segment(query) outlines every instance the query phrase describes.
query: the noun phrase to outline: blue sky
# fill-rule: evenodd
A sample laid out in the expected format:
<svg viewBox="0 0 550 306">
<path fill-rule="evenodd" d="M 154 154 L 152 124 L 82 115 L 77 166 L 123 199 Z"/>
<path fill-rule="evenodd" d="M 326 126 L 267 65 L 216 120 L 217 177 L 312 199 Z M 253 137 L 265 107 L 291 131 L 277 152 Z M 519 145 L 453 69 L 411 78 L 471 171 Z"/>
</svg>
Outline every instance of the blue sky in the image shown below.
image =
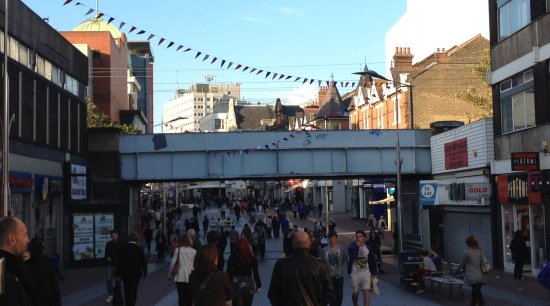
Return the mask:
<svg viewBox="0 0 550 306">
<path fill-rule="evenodd" d="M 358 78 L 351 73 L 361 70 L 366 62 L 371 69 L 384 73 L 385 68 L 384 41 L 386 33 L 405 11 L 406 0 L 356 0 L 334 1 L 321 0 L 283 1 L 267 1 L 247 0 L 231 1 L 213 0 L 209 1 L 167 0 L 158 1 L 132 0 L 99 0 L 99 11 L 105 14 L 104 20 L 114 17 L 113 25 L 119 26 L 121 21 L 127 24 L 122 30 L 130 40 L 146 40 L 151 33 L 156 35 L 151 41 L 155 60 L 155 124 L 162 122 L 162 104 L 172 98 L 175 88 L 186 88 L 193 83 L 204 82 L 206 73 L 215 77 L 213 82 L 241 82 L 241 96 L 252 102 L 273 103 L 277 97 L 291 104 L 309 98 L 317 89 L 317 80 L 310 86 L 302 86 L 302 81 L 293 82 L 297 76 L 318 80 L 330 80 L 332 74 L 337 82 L 356 82 Z M 96 0 L 76 0 L 63 7 L 64 0 L 22 0 L 42 18 L 49 18 L 49 24 L 57 30 L 70 30 L 93 15 L 85 16 L 89 8 L 96 8 Z M 273 73 L 293 75 L 291 80 L 272 80 Z M 179 43 L 193 50 L 187 52 L 175 51 Z M 237 64 L 250 67 L 248 71 L 234 70 Z M 248 73 L 253 68 L 265 70 L 262 74 Z M 139 29 L 129 34 L 130 25 L 135 26 Z M 171 40 L 176 44 L 172 48 L 166 49 Z M 220 68 L 222 58 L 226 60 L 225 68 Z M 234 62 L 230 70 L 225 69 L 230 61 Z M 158 47 L 160 37 L 167 39 Z M 144 30 L 146 34 L 136 35 L 138 30 Z M 210 64 L 214 56 L 219 58 L 214 64 Z M 349 87 L 340 89 L 341 93 L 349 91 Z M 211 55 L 206 61 L 202 60 L 205 54 Z M 265 79 L 266 71 L 273 72 Z M 203 52 L 196 60 L 197 51 Z M 84 5 L 76 5 L 77 1 Z"/>
</svg>

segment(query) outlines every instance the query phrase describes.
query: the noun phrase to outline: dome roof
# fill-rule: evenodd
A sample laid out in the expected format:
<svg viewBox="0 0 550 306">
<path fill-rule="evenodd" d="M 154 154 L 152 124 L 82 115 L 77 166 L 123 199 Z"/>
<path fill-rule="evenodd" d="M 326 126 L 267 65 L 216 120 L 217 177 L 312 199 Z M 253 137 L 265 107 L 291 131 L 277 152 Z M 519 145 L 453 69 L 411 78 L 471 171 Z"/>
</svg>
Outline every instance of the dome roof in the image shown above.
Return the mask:
<svg viewBox="0 0 550 306">
<path fill-rule="evenodd" d="M 120 31 L 114 26 L 111 24 L 109 24 L 102 19 L 100 18 L 93 18 L 91 19 L 83 22 L 74 28 L 73 31 L 98 31 L 100 32 L 109 31 L 113 37 L 114 38 L 120 38 L 122 35 Z"/>
</svg>

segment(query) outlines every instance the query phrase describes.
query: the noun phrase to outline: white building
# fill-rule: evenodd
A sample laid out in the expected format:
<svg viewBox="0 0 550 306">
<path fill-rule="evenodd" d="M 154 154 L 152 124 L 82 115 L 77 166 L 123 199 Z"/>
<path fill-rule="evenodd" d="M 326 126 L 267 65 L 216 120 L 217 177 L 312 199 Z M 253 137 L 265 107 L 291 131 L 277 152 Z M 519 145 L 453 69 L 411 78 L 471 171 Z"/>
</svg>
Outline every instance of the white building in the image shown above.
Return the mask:
<svg viewBox="0 0 550 306">
<path fill-rule="evenodd" d="M 196 132 L 200 130 L 200 119 L 213 112 L 215 103 L 220 102 L 226 102 L 230 99 L 238 100 L 240 97 L 240 83 L 220 84 L 193 84 L 186 90 L 177 90 L 173 99 L 163 105 L 162 133 Z"/>
</svg>

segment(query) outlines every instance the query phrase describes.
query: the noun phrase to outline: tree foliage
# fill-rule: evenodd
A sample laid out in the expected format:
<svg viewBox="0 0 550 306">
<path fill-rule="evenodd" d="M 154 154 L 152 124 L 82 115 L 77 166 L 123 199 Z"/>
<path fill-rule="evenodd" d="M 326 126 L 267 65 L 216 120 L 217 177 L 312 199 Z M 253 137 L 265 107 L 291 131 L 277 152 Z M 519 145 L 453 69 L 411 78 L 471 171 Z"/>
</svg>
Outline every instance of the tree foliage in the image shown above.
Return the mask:
<svg viewBox="0 0 550 306">
<path fill-rule="evenodd" d="M 481 110 L 483 117 L 488 118 L 492 118 L 493 114 L 492 89 L 487 80 L 489 72 L 491 68 L 490 63 L 490 50 L 485 48 L 484 53 L 481 59 L 479 64 L 474 67 L 474 74 L 479 78 L 483 80 L 483 89 L 479 93 L 474 86 L 470 86 L 468 89 L 458 93 L 456 97 L 471 104 Z"/>
<path fill-rule="evenodd" d="M 141 131 L 134 125 L 126 124 L 122 124 L 114 122 L 110 119 L 108 115 L 100 111 L 97 106 L 93 102 L 89 101 L 87 105 L 87 124 L 88 128 L 101 127 L 112 127 L 120 129 L 121 134 L 141 134 Z"/>
</svg>

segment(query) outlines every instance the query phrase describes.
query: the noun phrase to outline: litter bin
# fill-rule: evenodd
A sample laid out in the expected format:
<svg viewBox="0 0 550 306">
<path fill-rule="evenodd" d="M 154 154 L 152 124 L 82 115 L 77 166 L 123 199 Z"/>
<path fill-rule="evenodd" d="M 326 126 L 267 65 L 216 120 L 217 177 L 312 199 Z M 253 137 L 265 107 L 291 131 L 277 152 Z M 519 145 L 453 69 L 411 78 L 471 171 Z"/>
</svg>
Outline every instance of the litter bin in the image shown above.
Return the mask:
<svg viewBox="0 0 550 306">
<path fill-rule="evenodd" d="M 420 251 L 412 249 L 403 249 L 400 253 L 399 261 L 400 275 L 400 283 L 403 285 L 409 285 L 415 281 L 415 277 L 417 268 L 422 263 L 420 253 Z"/>
</svg>

